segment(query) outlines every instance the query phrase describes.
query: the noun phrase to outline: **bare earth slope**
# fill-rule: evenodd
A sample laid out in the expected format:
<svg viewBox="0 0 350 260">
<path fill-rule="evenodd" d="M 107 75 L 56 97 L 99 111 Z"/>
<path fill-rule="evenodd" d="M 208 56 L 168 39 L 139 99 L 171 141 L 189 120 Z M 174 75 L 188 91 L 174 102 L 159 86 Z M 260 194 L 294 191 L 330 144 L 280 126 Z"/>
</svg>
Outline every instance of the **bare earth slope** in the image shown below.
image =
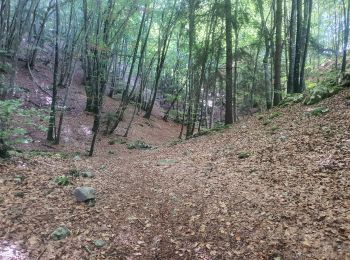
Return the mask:
<svg viewBox="0 0 350 260">
<path fill-rule="evenodd" d="M 2 242 L 0 255 L 10 251 L 18 255 L 12 259 L 350 259 L 350 109 L 345 99 L 350 93 L 349 89 L 317 105 L 329 108 L 329 113 L 316 117 L 307 113 L 308 107 L 300 105 L 277 109 L 281 115 L 272 119 L 270 124 L 264 125 L 256 116 L 239 123 L 224 132 L 198 138 L 173 146 L 164 146 L 152 151 L 137 151 L 113 154 L 101 153 L 95 157 L 78 160 L 55 157 L 37 157 L 1 165 L 0 188 L 0 235 Z M 72 185 L 64 187 L 57 186 L 52 180 L 55 176 L 61 175 L 73 168 L 93 171 L 96 175 L 94 179 L 75 178 Z M 94 187 L 97 191 L 96 205 L 92 207 L 74 201 L 72 194 L 74 188 L 82 185 Z M 54 241 L 49 239 L 50 233 L 61 224 L 70 229 L 71 235 L 64 240 Z M 108 243 L 103 248 L 97 248 L 92 242 L 97 239 L 102 239 Z M 14 175 L 23 175 L 26 179 L 20 184 L 15 184 Z M 238 155 L 243 152 L 251 153 L 248 158 L 240 159 Z M 24 191 L 24 198 L 14 196 L 17 191 Z"/>
<path fill-rule="evenodd" d="M 39 150 L 60 151 L 85 153 L 90 147 L 92 136 L 93 114 L 84 112 L 86 101 L 86 96 L 83 84 L 83 73 L 82 69 L 77 67 L 69 92 L 67 104 L 67 110 L 64 117 L 63 126 L 60 145 L 54 147 L 46 143 L 46 133 L 40 132 L 33 129 L 30 134 L 34 142 L 21 147 L 30 150 Z M 142 140 L 149 144 L 156 145 L 178 138 L 180 130 L 180 125 L 170 121 L 165 123 L 161 118 L 163 113 L 157 102 L 156 102 L 151 119 L 147 120 L 143 118 L 144 111 L 137 113 L 134 120 L 126 141 L 131 142 L 137 140 Z M 33 77 L 23 63 L 19 68 L 16 84 L 26 91 L 18 93 L 16 95 L 26 101 L 25 105 L 48 110 L 51 100 L 49 87 L 52 81 L 52 73 L 48 67 L 39 63 L 32 72 Z M 97 153 L 102 154 L 107 154 L 111 149 L 106 147 L 108 142 L 124 135 L 133 113 L 134 105 L 129 105 L 122 121 L 113 135 L 109 136 L 100 136 L 97 143 Z M 107 113 L 115 113 L 119 105 L 119 101 L 105 96 L 102 117 L 102 121 L 101 131 L 105 131 Z M 61 105 L 66 90 L 63 88 L 59 88 L 59 105 Z M 125 145 L 121 146 L 117 145 L 119 150 L 125 151 Z M 34 77 L 36 83 L 32 82 Z M 57 118 L 60 116 L 58 112 Z"/>
</svg>

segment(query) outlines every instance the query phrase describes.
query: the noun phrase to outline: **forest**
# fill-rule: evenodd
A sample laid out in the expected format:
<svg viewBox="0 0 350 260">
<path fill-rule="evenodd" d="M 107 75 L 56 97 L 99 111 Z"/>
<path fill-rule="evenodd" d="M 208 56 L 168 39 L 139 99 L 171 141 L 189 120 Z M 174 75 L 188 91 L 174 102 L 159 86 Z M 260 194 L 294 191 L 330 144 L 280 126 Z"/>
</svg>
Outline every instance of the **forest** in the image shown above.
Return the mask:
<svg viewBox="0 0 350 260">
<path fill-rule="evenodd" d="M 0 259 L 333 259 L 350 259 L 350 60 L 349 55 L 350 0 L 130 0 L 0 0 Z"/>
</svg>

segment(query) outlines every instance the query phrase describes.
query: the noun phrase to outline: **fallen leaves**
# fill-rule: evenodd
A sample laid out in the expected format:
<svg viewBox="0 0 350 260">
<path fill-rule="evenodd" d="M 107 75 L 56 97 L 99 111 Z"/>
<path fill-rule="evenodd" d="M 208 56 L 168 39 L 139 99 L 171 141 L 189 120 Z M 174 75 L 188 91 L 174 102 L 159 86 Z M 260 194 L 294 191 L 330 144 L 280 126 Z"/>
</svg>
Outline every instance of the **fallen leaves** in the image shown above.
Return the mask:
<svg viewBox="0 0 350 260">
<path fill-rule="evenodd" d="M 24 241 L 22 246 L 35 258 L 43 252 L 42 259 L 58 258 L 63 259 L 81 258 L 112 259 L 122 258 L 127 259 L 277 259 L 316 258 L 345 259 L 349 256 L 350 222 L 349 215 L 350 146 L 349 113 L 345 113 L 340 98 L 336 96 L 323 102 L 322 106 L 331 108 L 325 117 L 305 117 L 301 106 L 283 108 L 283 113 L 272 120 L 278 124 L 280 136 L 267 134 L 262 121 L 252 118 L 245 122 L 244 127 L 239 123 L 226 132 L 195 139 L 145 154 L 136 151 L 123 157 L 100 156 L 89 159 L 82 157 L 78 160 L 55 157 L 38 157 L 0 165 L 0 195 L 3 199 L 0 210 L 0 235 L 15 241 Z M 93 186 L 98 194 L 95 207 L 76 203 L 72 195 L 73 186 Z M 64 175 L 71 168 L 84 169 L 96 173 L 95 178 L 75 178 L 71 186 L 58 186 L 53 181 L 54 176 Z M 58 242 L 48 240 L 49 233 L 62 224 L 66 224 L 72 232 L 70 236 Z M 97 238 L 107 242 L 103 247 L 96 248 L 93 243 Z M 236 156 L 242 151 L 249 151 L 250 157 L 243 160 Z M 20 183 L 14 181 L 15 176 L 24 176 Z M 23 192 L 24 196 L 16 196 L 16 192 Z"/>
</svg>

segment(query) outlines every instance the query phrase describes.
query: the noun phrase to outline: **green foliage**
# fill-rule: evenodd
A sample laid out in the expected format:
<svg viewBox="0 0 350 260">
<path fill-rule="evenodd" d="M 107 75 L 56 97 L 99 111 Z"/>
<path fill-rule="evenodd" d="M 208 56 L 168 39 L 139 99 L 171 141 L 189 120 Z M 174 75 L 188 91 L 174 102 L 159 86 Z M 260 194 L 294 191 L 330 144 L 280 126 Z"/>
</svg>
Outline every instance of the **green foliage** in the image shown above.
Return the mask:
<svg viewBox="0 0 350 260">
<path fill-rule="evenodd" d="M 281 114 L 281 113 L 276 111 L 276 112 L 271 113 L 268 118 L 271 120 L 280 116 Z"/>
<path fill-rule="evenodd" d="M 32 126 L 40 130 L 46 130 L 40 125 L 32 121 L 34 116 L 42 116 L 42 114 L 35 109 L 25 109 L 21 108 L 22 104 L 21 100 L 5 100 L 0 102 L 0 139 L 5 145 L 7 150 L 9 147 L 9 145 L 20 143 L 27 143 L 32 140 L 26 136 L 27 130 L 23 127 L 28 127 Z M 20 126 L 17 125 L 16 122 L 21 122 Z M 0 150 L 0 157 L 2 153 Z"/>
<path fill-rule="evenodd" d="M 271 131 L 271 133 L 274 133 L 278 131 L 279 129 L 279 127 L 277 126 L 272 126 Z"/>
<path fill-rule="evenodd" d="M 74 169 L 70 169 L 67 174 L 68 175 L 72 177 L 76 177 L 75 178 L 80 176 L 80 171 L 78 169 L 72 168 Z"/>
<path fill-rule="evenodd" d="M 238 154 L 238 158 L 241 159 L 245 159 L 249 157 L 250 157 L 251 154 L 248 152 L 241 152 Z"/>
<path fill-rule="evenodd" d="M 67 159 L 73 156 L 69 153 L 59 152 L 41 151 L 37 150 L 30 150 L 32 151 L 27 151 L 23 153 L 24 156 L 29 157 L 43 157 L 58 158 Z"/>
<path fill-rule="evenodd" d="M 182 120 L 183 116 L 184 115 L 182 111 L 177 111 L 174 109 L 173 109 L 169 111 L 169 118 L 173 120 L 173 121 L 177 123 L 182 124 Z M 187 121 L 185 116 L 185 120 L 184 124 L 187 124 Z"/>
<path fill-rule="evenodd" d="M 171 141 L 169 145 L 170 146 L 174 146 L 183 142 L 183 140 L 181 139 L 178 139 Z"/>
<path fill-rule="evenodd" d="M 154 148 L 151 145 L 147 144 L 144 142 L 140 140 L 137 140 L 132 143 L 131 142 L 128 146 L 128 149 L 141 149 L 146 150 Z"/>
<path fill-rule="evenodd" d="M 280 104 L 282 107 L 288 106 L 293 104 L 302 102 L 304 98 L 304 95 L 301 93 L 296 93 L 292 94 L 287 94 L 285 98 L 284 98 Z"/>
<path fill-rule="evenodd" d="M 70 181 L 68 177 L 64 175 L 60 175 L 62 176 L 57 176 L 55 179 L 55 183 L 56 183 L 61 186 L 66 186 L 70 184 Z"/>
<path fill-rule="evenodd" d="M 12 66 L 9 63 L 5 62 L 4 63 L 0 62 L 0 73 L 8 73 L 10 71 Z"/>
<path fill-rule="evenodd" d="M 263 123 L 264 126 L 269 125 L 271 122 L 271 120 L 267 119 L 268 120 L 264 120 Z"/>
<path fill-rule="evenodd" d="M 5 83 L 4 84 L 4 79 L 3 75 L 0 75 L 0 96 L 5 96 L 5 95 L 7 91 L 7 87 Z"/>
<path fill-rule="evenodd" d="M 322 107 L 318 107 L 316 108 L 312 110 L 311 109 L 311 113 L 310 111 L 311 115 L 316 116 L 320 116 L 324 114 L 329 112 L 329 109 L 327 108 Z"/>
<path fill-rule="evenodd" d="M 199 132 L 197 133 L 192 136 L 193 138 L 197 137 L 211 134 L 215 132 L 220 132 L 224 130 L 229 128 L 230 126 L 220 122 L 221 123 L 217 123 L 210 129 L 203 129 Z"/>
<path fill-rule="evenodd" d="M 304 101 L 305 106 L 306 105 L 312 105 L 317 103 L 324 99 L 332 96 L 336 94 L 341 90 L 342 90 L 342 86 L 339 85 L 337 81 L 338 75 L 338 71 L 334 70 L 321 75 L 322 79 L 322 81 L 316 84 L 308 83 L 314 87 L 306 89 L 306 97 Z"/>
<path fill-rule="evenodd" d="M 318 85 L 312 89 L 308 91 L 307 97 L 305 98 L 304 103 L 306 105 L 312 105 L 317 103 L 324 99 L 332 96 L 336 94 L 341 90 L 342 90 L 342 87 L 337 85 L 325 85 L 319 84 L 321 85 Z"/>
<path fill-rule="evenodd" d="M 306 88 L 309 89 L 313 89 L 318 86 L 317 85 L 317 84 L 313 82 L 308 82 Z"/>
</svg>

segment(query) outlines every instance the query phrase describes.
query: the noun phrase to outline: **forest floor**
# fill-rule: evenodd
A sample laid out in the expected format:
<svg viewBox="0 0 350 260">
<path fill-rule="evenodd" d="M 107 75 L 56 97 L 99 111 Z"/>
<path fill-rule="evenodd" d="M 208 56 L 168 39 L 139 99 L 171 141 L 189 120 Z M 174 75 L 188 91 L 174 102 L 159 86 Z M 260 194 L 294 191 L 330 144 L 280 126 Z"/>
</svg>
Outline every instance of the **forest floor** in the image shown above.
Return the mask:
<svg viewBox="0 0 350 260">
<path fill-rule="evenodd" d="M 350 89 L 347 89 L 315 106 L 295 105 L 266 112 L 235 124 L 229 129 L 179 143 L 170 143 L 178 134 L 178 127 L 167 126 L 155 117 L 151 121 L 155 126 L 138 126 L 141 131 L 134 131 L 134 138 L 141 138 L 143 134 L 157 137 L 163 133 L 164 137 L 145 140 L 153 144 L 158 139 L 158 148 L 150 150 L 127 150 L 125 144 L 108 145 L 108 140 L 100 140 L 95 157 L 75 156 L 65 156 L 58 152 L 50 155 L 20 155 L 0 164 L 0 259 L 276 259 L 350 259 L 350 108 L 349 103 Z M 72 193 L 77 186 L 88 186 L 97 189 L 97 198 L 94 206 L 76 202 Z M 53 181 L 56 176 L 67 174 L 72 169 L 94 172 L 95 178 L 71 177 L 71 185 L 59 186 Z M 65 225 L 72 232 L 67 238 L 57 241 L 50 239 L 50 235 L 57 227 Z M 315 117 L 309 112 L 316 107 L 328 108 L 329 112 Z M 80 120 L 66 119 L 76 127 L 80 126 L 88 115 L 82 114 Z M 93 242 L 98 239 L 104 240 L 107 244 L 97 248 Z M 70 145 L 64 145 L 74 148 L 82 139 Z"/>
<path fill-rule="evenodd" d="M 61 145 L 56 146 L 52 146 L 47 143 L 45 133 L 32 129 L 30 133 L 31 138 L 36 141 L 26 145 L 22 145 L 22 149 L 34 150 L 59 151 L 84 154 L 89 150 L 92 137 L 91 129 L 93 124 L 93 114 L 85 112 L 86 96 L 84 88 L 82 85 L 83 77 L 83 73 L 81 69 L 76 69 L 69 92 L 67 104 L 67 111 L 64 117 Z M 148 144 L 155 146 L 178 138 L 181 126 L 171 121 L 165 122 L 162 120 L 163 112 L 156 100 L 152 115 L 149 120 L 143 118 L 143 111 L 137 114 L 133 122 L 127 138 L 122 137 L 126 130 L 134 110 L 134 106 L 129 104 L 124 117 L 114 134 L 107 137 L 99 137 L 96 153 L 101 155 L 110 153 L 110 149 L 106 149 L 108 142 L 115 140 L 118 147 L 117 151 L 125 154 L 127 144 L 120 145 L 120 142 L 132 142 L 137 140 L 141 140 Z M 31 107 L 47 109 L 51 101 L 51 97 L 46 94 L 51 92 L 48 87 L 52 81 L 52 74 L 48 68 L 39 62 L 36 67 L 32 72 L 35 79 L 34 81 L 28 70 L 23 63 L 19 70 L 16 84 L 21 87 L 24 92 L 17 94 L 27 101 L 26 106 Z M 106 124 L 105 119 L 109 113 L 115 113 L 119 105 L 119 101 L 113 98 L 105 97 L 102 113 L 102 121 L 101 132 L 104 131 Z M 60 105 L 66 89 L 59 88 Z M 34 82 L 39 83 L 42 87 L 38 87 Z"/>
</svg>

